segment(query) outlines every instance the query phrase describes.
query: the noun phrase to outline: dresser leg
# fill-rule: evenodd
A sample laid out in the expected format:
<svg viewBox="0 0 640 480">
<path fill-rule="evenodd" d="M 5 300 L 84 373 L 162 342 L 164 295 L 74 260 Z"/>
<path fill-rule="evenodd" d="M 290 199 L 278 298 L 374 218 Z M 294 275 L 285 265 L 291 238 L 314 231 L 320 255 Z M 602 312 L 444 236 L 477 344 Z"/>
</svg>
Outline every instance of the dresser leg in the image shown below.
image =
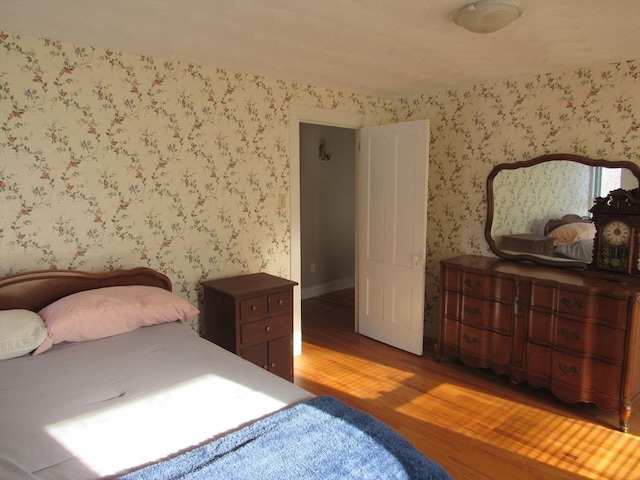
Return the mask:
<svg viewBox="0 0 640 480">
<path fill-rule="evenodd" d="M 631 405 L 628 403 L 623 403 L 619 411 L 619 427 L 622 432 L 628 432 L 630 416 L 631 416 Z"/>
</svg>

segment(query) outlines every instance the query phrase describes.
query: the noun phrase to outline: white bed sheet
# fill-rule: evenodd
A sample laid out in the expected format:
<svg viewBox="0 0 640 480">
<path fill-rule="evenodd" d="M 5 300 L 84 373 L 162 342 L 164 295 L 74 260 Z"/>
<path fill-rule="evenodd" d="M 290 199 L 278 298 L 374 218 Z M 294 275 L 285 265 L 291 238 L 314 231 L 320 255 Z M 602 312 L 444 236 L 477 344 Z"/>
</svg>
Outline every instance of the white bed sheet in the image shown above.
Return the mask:
<svg viewBox="0 0 640 480">
<path fill-rule="evenodd" d="M 39 479 L 79 479 L 108 478 L 202 443 L 290 405 L 311 398 L 312 394 L 281 379 L 201 338 L 189 327 L 177 322 L 141 328 L 129 333 L 94 341 L 60 345 L 36 357 L 27 356 L 0 362 L 0 475 L 23 468 L 24 478 L 31 478 L 29 472 Z"/>
<path fill-rule="evenodd" d="M 594 239 L 587 239 L 572 243 L 572 244 L 553 247 L 556 253 L 568 258 L 578 260 L 587 263 L 591 263 L 593 256 Z"/>
</svg>

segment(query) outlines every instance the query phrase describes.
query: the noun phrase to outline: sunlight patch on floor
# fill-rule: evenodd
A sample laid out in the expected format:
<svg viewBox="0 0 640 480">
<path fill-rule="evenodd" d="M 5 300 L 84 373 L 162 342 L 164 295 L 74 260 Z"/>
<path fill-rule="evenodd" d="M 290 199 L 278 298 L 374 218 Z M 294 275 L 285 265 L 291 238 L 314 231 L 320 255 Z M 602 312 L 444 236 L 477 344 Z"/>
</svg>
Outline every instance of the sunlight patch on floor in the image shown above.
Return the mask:
<svg viewBox="0 0 640 480">
<path fill-rule="evenodd" d="M 453 432 L 496 448 L 522 456 L 586 478 L 640 479 L 640 437 L 613 431 L 608 427 L 566 417 L 462 386 L 444 383 L 434 384 L 416 374 L 337 351 L 313 345 L 306 348 L 314 348 L 313 362 L 305 363 L 305 368 L 312 368 L 317 372 L 328 371 L 326 386 L 338 390 L 342 384 L 349 395 L 390 408 L 400 414 L 414 418 L 419 422 L 451 430 L 452 423 L 458 426 Z M 483 407 L 478 411 L 460 410 L 460 405 L 468 405 L 477 410 L 479 402 Z M 315 381 L 322 380 L 324 375 L 314 375 Z M 325 368 L 327 364 L 335 364 L 336 368 Z M 616 458 L 615 462 L 607 461 Z"/>
<path fill-rule="evenodd" d="M 503 398 L 492 396 L 479 391 L 445 383 L 433 388 L 424 394 L 434 398 L 432 407 L 425 411 L 423 400 L 419 409 L 412 403 L 399 407 L 397 412 L 446 428 L 450 428 L 450 419 L 457 413 L 447 406 L 449 397 L 456 396 L 458 405 L 466 403 L 459 399 L 462 389 L 463 395 L 473 396 L 475 406 L 480 400 L 485 408 L 475 413 L 473 422 L 459 423 L 456 433 L 470 437 L 495 447 L 518 454 L 527 458 L 539 461 L 563 470 L 590 478 L 635 478 L 640 478 L 640 474 L 637 470 L 640 463 L 640 438 L 620 432 L 612 432 L 606 427 L 575 419 L 552 415 L 548 412 Z M 624 458 L 623 465 L 613 472 L 612 465 L 607 460 L 615 457 L 619 465 Z M 449 420 L 446 424 L 437 420 L 446 414 Z M 584 444 L 590 445 L 585 453 Z M 584 451 L 579 456 L 575 451 Z M 470 418 L 467 412 L 464 418 Z"/>
</svg>

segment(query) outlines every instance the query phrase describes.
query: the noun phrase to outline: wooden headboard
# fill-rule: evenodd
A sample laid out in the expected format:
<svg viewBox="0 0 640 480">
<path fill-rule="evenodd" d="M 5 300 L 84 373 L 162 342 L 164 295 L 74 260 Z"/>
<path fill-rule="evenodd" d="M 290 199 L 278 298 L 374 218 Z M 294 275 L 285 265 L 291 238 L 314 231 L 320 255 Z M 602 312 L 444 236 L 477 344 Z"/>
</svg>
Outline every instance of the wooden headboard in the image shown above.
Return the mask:
<svg viewBox="0 0 640 480">
<path fill-rule="evenodd" d="M 29 272 L 10 276 L 0 279 L 0 310 L 15 309 L 26 309 L 37 312 L 54 301 L 77 292 L 111 286 L 144 285 L 159 287 L 171 291 L 172 287 L 170 279 L 163 274 L 146 267 L 138 267 L 133 269 L 96 273 L 66 270 L 53 270 Z"/>
</svg>

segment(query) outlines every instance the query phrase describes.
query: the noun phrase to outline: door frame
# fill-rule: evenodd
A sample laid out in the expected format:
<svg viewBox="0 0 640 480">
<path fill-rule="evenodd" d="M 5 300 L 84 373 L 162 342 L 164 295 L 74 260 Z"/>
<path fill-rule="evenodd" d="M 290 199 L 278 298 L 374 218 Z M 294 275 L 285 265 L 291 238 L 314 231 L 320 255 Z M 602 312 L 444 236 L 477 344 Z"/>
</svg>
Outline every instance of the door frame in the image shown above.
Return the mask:
<svg viewBox="0 0 640 480">
<path fill-rule="evenodd" d="M 299 284 L 294 287 L 293 348 L 295 356 L 302 354 L 301 301 L 301 234 L 300 205 L 300 124 L 305 123 L 352 129 L 356 131 L 356 150 L 359 142 L 359 129 L 366 124 L 367 117 L 359 114 L 302 105 L 291 104 L 289 118 L 290 132 L 289 153 L 290 175 L 290 190 L 289 194 L 290 202 L 290 271 L 291 279 Z M 356 151 L 356 174 L 358 162 Z M 356 290 L 358 280 L 356 274 Z M 357 248 L 357 239 L 354 248 Z"/>
</svg>

